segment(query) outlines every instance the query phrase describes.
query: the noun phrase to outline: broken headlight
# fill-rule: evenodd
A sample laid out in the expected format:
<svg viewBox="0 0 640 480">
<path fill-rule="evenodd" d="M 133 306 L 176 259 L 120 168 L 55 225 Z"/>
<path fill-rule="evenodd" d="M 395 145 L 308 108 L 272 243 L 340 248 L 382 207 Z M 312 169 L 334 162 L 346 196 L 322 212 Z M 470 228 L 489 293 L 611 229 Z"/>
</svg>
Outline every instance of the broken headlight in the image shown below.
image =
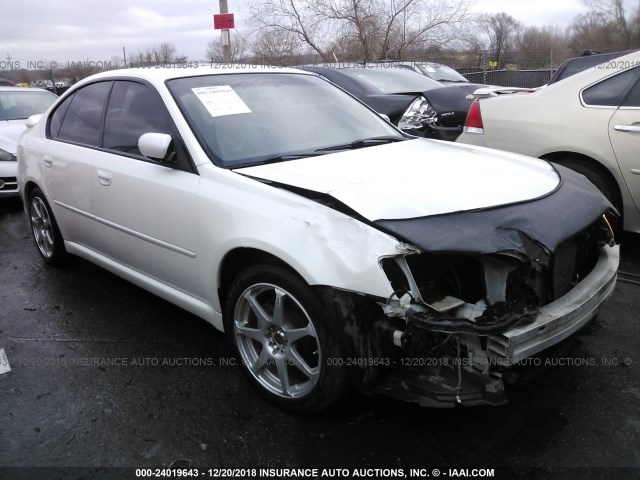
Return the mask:
<svg viewBox="0 0 640 480">
<path fill-rule="evenodd" d="M 428 101 L 424 96 L 419 96 L 412 102 L 404 113 L 399 122 L 398 127 L 403 130 L 420 129 L 427 125 L 434 125 L 437 121 L 437 114 L 436 112 Z"/>
</svg>

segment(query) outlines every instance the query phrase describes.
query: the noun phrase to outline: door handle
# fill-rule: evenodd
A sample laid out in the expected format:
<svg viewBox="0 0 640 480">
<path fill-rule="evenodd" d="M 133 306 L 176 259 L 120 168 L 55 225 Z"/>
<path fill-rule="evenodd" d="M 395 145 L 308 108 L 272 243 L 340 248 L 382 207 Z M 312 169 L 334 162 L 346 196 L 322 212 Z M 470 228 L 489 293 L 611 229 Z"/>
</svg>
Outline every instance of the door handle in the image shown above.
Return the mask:
<svg viewBox="0 0 640 480">
<path fill-rule="evenodd" d="M 624 132 L 636 132 L 640 133 L 640 125 L 615 125 L 613 130 Z"/>
<path fill-rule="evenodd" d="M 43 162 L 46 168 L 47 167 L 52 167 L 53 163 L 53 157 L 50 155 L 47 154 L 43 156 Z"/>
<path fill-rule="evenodd" d="M 103 170 L 97 170 L 97 175 L 99 179 L 100 184 L 104 186 L 108 186 L 111 184 L 112 176 L 110 173 Z"/>
</svg>

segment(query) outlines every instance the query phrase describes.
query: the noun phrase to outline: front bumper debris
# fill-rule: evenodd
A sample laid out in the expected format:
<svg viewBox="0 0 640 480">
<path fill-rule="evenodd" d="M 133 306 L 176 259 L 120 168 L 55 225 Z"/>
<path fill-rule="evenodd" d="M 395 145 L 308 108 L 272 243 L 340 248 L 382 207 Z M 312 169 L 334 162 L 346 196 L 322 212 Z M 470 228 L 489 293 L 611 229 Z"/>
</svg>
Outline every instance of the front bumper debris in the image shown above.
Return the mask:
<svg viewBox="0 0 640 480">
<path fill-rule="evenodd" d="M 518 326 L 499 335 L 493 335 L 488 338 L 488 350 L 491 357 L 499 359 L 506 365 L 511 366 L 564 340 L 587 324 L 597 313 L 600 306 L 611 294 L 615 288 L 619 258 L 619 246 L 602 248 L 596 266 L 576 287 L 557 300 L 540 308 L 537 318 L 531 323 Z"/>
<path fill-rule="evenodd" d="M 574 336 L 596 316 L 601 305 L 612 293 L 615 287 L 619 260 L 619 245 L 602 246 L 595 267 L 580 283 L 558 299 L 540 308 L 531 321 L 519 323 L 498 333 L 448 332 L 449 347 L 445 343 L 428 351 L 420 344 L 429 333 L 422 313 L 412 314 L 407 310 L 405 331 L 398 338 L 397 345 L 401 345 L 411 354 L 395 363 L 396 367 L 371 387 L 373 393 L 381 394 L 431 407 L 452 407 L 457 404 L 470 405 L 488 404 L 499 405 L 506 403 L 504 382 L 513 383 L 522 376 L 517 372 L 529 364 L 525 360 L 540 356 L 551 357 L 565 354 Z M 450 348 L 452 343 L 458 343 L 457 351 Z M 429 351 L 422 358 L 420 353 Z"/>
</svg>

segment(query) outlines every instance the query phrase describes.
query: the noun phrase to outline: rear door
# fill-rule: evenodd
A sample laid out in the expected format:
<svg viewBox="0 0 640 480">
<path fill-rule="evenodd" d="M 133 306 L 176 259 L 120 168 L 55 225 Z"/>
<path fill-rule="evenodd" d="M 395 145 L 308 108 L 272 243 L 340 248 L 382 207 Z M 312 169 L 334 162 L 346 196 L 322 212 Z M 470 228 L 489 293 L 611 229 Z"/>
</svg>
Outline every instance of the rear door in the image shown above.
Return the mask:
<svg viewBox="0 0 640 480">
<path fill-rule="evenodd" d="M 59 105 L 50 117 L 47 129 L 47 138 L 38 139 L 41 145 L 31 145 L 32 150 L 43 152 L 38 161 L 43 172 L 44 186 L 65 240 L 88 246 L 92 245 L 95 239 L 100 237 L 100 226 L 96 224 L 91 214 L 91 196 L 89 192 L 93 162 L 100 153 L 101 123 L 105 104 L 112 86 L 112 82 L 104 81 L 87 85 L 78 90 Z"/>
<path fill-rule="evenodd" d="M 609 121 L 609 137 L 617 160 L 630 193 L 637 209 L 640 209 L 640 80 L 637 80 L 634 86 Z M 635 68 L 635 76 L 640 78 L 640 68 Z"/>
</svg>

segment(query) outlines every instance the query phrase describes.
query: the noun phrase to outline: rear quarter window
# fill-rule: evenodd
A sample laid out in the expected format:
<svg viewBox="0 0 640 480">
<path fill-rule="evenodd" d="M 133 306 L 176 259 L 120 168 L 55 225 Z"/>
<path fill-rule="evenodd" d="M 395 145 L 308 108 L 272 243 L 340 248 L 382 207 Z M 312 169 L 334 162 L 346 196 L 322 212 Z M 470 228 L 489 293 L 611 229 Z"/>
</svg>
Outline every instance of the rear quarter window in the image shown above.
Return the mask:
<svg viewBox="0 0 640 480">
<path fill-rule="evenodd" d="M 639 68 L 634 68 L 608 78 L 594 85 L 589 87 L 582 92 L 582 99 L 584 104 L 588 106 L 604 106 L 617 108 L 623 101 L 638 79 Z"/>
</svg>

